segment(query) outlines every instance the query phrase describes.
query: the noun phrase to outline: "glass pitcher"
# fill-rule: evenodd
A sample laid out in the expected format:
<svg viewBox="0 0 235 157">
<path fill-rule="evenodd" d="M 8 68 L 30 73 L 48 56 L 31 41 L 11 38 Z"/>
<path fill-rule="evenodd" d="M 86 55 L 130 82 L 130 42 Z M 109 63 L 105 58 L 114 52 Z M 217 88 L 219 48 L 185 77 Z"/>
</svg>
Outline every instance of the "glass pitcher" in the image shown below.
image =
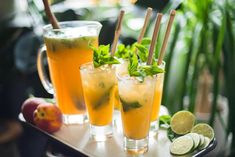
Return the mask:
<svg viewBox="0 0 235 157">
<path fill-rule="evenodd" d="M 64 123 L 69 124 L 79 123 L 81 124 L 85 122 L 86 118 L 86 110 L 83 96 L 80 73 L 79 71 L 80 65 L 92 61 L 93 53 L 89 46 L 91 45 L 97 47 L 98 45 L 98 37 L 100 30 L 102 26 L 99 22 L 93 21 L 70 21 L 66 22 L 59 22 L 60 29 L 53 29 L 51 25 L 44 26 L 44 35 L 43 35 L 45 44 L 40 50 L 38 54 L 37 65 L 39 76 L 42 83 L 47 92 L 54 95 L 56 103 L 63 113 Z M 44 59 L 45 54 L 47 57 L 51 82 L 49 80 L 46 71 L 44 67 Z"/>
</svg>

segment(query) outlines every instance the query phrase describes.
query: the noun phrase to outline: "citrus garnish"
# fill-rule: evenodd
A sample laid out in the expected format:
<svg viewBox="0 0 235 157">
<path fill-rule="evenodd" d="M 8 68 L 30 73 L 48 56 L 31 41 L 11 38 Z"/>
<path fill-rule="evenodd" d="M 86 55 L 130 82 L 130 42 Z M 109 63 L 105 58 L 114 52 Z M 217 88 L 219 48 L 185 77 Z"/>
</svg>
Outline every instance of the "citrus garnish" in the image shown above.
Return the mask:
<svg viewBox="0 0 235 157">
<path fill-rule="evenodd" d="M 205 140 L 204 136 L 199 134 L 200 138 L 200 143 L 198 147 L 202 147 L 202 145 L 203 145 Z"/>
<path fill-rule="evenodd" d="M 194 147 L 194 143 L 193 139 L 189 136 L 181 136 L 174 140 L 170 147 L 170 152 L 174 155 L 184 155 L 190 152 L 191 152 L 191 151 Z"/>
<path fill-rule="evenodd" d="M 204 136 L 204 140 L 203 144 L 199 147 L 200 150 L 204 149 L 209 145 L 210 141 L 210 139 L 209 138 Z"/>
<path fill-rule="evenodd" d="M 170 125 L 173 132 L 177 133 L 175 134 L 183 135 L 190 132 L 194 125 L 195 121 L 195 117 L 191 112 L 187 111 L 180 111 L 176 113 L 175 113 L 171 119 Z"/>
<path fill-rule="evenodd" d="M 200 123 L 198 124 L 193 127 L 191 132 L 200 134 L 204 136 L 209 138 L 210 140 L 211 141 L 214 137 L 214 131 L 212 127 L 205 123 Z"/>
<path fill-rule="evenodd" d="M 199 134 L 195 133 L 190 133 L 186 134 L 186 135 L 191 137 L 193 139 L 194 143 L 194 148 L 192 149 L 195 149 L 199 146 L 200 142 L 200 138 Z"/>
</svg>

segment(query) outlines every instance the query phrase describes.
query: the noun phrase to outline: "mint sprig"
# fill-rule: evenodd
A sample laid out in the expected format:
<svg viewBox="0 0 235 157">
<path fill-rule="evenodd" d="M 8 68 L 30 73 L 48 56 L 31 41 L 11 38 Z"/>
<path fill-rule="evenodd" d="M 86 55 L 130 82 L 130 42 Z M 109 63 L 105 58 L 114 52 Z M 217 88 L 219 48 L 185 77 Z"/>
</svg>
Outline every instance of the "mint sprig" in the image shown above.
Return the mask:
<svg viewBox="0 0 235 157">
<path fill-rule="evenodd" d="M 131 53 L 137 50 L 138 56 L 142 61 L 143 62 L 147 60 L 148 52 L 148 48 L 151 42 L 151 39 L 149 38 L 143 38 L 141 42 L 141 44 L 139 44 L 136 42 L 131 45 L 124 46 L 126 45 L 122 44 L 119 44 L 117 48 L 117 52 L 116 50 L 115 55 L 117 58 L 128 59 Z M 139 49 L 141 50 L 138 50 Z"/>
<path fill-rule="evenodd" d="M 159 118 L 159 128 L 164 128 L 168 129 L 170 127 L 170 123 L 171 117 L 170 115 L 161 115 Z"/>
<path fill-rule="evenodd" d="M 135 46 L 137 49 L 138 50 L 137 53 L 141 61 L 142 62 L 146 62 L 148 58 L 148 51 L 147 47 L 146 47 L 143 45 L 136 43 Z"/>
<path fill-rule="evenodd" d="M 163 73 L 165 71 L 161 68 L 155 63 L 151 65 L 149 65 L 139 64 L 137 55 L 135 53 L 131 53 L 130 58 L 129 56 L 129 60 L 128 71 L 130 76 L 138 77 L 137 78 L 138 80 L 142 82 L 143 82 L 145 77 L 147 76 L 151 76 L 155 75 L 159 73 Z"/>
<path fill-rule="evenodd" d="M 152 76 L 159 73 L 164 73 L 165 71 L 156 64 L 152 64 L 154 65 L 143 65 L 139 67 L 140 70 L 144 72 L 146 76 Z"/>
<path fill-rule="evenodd" d="M 137 54 L 141 62 L 146 62 L 148 58 L 149 51 L 148 51 L 151 41 L 151 39 L 149 38 L 143 38 L 140 44 L 136 43 L 132 45 L 137 49 Z"/>
<path fill-rule="evenodd" d="M 151 38 L 146 38 L 148 37 L 144 38 L 143 38 L 141 42 L 142 45 L 149 46 L 151 43 Z"/>
<path fill-rule="evenodd" d="M 110 45 L 101 45 L 97 48 L 94 47 L 90 45 L 90 47 L 93 51 L 93 63 L 95 68 L 97 68 L 103 65 L 108 64 L 108 65 L 113 64 L 118 64 L 120 63 L 115 57 L 111 56 L 110 51 L 109 53 L 110 47 Z"/>
<path fill-rule="evenodd" d="M 117 52 L 116 50 L 115 55 L 117 58 L 128 59 L 131 52 L 134 51 L 133 45 L 129 45 L 125 46 L 124 44 L 119 44 L 117 48 Z"/>
</svg>

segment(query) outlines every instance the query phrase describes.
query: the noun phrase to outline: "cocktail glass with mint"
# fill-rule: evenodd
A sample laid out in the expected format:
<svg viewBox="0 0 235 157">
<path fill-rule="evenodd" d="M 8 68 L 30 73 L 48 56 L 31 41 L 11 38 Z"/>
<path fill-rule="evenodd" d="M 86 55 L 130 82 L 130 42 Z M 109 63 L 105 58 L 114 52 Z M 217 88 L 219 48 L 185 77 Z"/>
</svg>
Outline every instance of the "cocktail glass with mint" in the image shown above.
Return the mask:
<svg viewBox="0 0 235 157">
<path fill-rule="evenodd" d="M 103 141 L 112 136 L 112 119 L 114 104 L 112 97 L 112 93 L 115 88 L 116 81 L 115 68 L 112 64 L 120 63 L 114 57 L 110 56 L 109 51 L 109 46 L 105 46 L 101 45 L 98 49 L 93 48 L 94 52 L 93 56 L 94 60 L 90 63 L 84 64 L 80 67 L 80 71 L 82 80 L 83 92 L 88 113 L 88 116 L 90 124 L 90 131 L 91 137 L 97 141 Z"/>
<path fill-rule="evenodd" d="M 121 114 L 123 127 L 124 139 L 124 149 L 128 152 L 132 154 L 141 154 L 145 153 L 148 149 L 148 137 L 151 119 L 152 108 L 154 96 L 156 80 L 155 74 L 162 72 L 158 66 L 154 65 L 149 65 L 139 64 L 137 55 L 135 53 L 131 53 L 129 59 L 128 74 L 121 75 L 117 75 L 118 81 L 118 87 L 119 95 L 121 103 Z"/>
</svg>

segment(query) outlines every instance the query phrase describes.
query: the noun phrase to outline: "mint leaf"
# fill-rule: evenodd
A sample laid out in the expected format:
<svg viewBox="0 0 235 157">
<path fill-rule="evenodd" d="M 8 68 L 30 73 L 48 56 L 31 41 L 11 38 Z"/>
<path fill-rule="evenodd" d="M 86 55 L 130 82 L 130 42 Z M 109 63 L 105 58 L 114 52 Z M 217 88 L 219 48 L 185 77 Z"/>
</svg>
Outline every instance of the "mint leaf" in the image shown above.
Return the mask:
<svg viewBox="0 0 235 157">
<path fill-rule="evenodd" d="M 110 45 L 101 45 L 97 48 L 94 47 L 90 45 L 90 47 L 93 51 L 93 63 L 95 68 L 97 68 L 103 65 L 108 64 L 119 64 L 120 62 L 114 57 L 112 57 L 109 51 L 110 47 Z"/>
<path fill-rule="evenodd" d="M 130 53 L 129 60 L 128 71 L 130 76 L 138 77 L 136 78 L 141 82 L 143 82 L 145 77 L 147 76 L 151 76 L 155 75 L 159 73 L 163 73 L 165 71 L 157 65 L 157 63 L 152 64 L 154 65 L 139 65 L 138 58 L 136 54 L 134 53 Z"/>
<path fill-rule="evenodd" d="M 170 127 L 170 123 L 171 117 L 170 115 L 163 115 L 159 117 L 159 128 L 169 128 Z"/>
<path fill-rule="evenodd" d="M 167 129 L 167 135 L 168 139 L 172 142 L 177 136 L 178 135 L 174 133 L 171 128 L 170 125 L 171 116 L 169 115 L 163 115 L 159 117 L 159 128 L 162 128 Z"/>
<path fill-rule="evenodd" d="M 128 45 L 126 46 L 123 44 L 119 44 L 117 48 L 117 52 L 116 50 L 115 55 L 117 58 L 128 59 L 130 54 L 133 50 L 133 46 Z"/>
<path fill-rule="evenodd" d="M 99 100 L 93 105 L 93 109 L 97 110 L 98 109 L 104 105 L 105 104 L 109 104 L 106 102 L 110 100 L 110 92 L 112 88 L 113 87 L 110 88 L 105 92 L 103 96 L 101 96 Z M 105 84 L 102 82 L 98 85 L 102 88 L 104 88 Z"/>
<path fill-rule="evenodd" d="M 138 60 L 137 56 L 133 53 L 131 53 L 129 58 L 128 71 L 130 76 L 138 76 L 139 74 L 137 70 L 138 66 Z"/>
<path fill-rule="evenodd" d="M 173 141 L 177 136 L 172 130 L 170 127 L 167 129 L 167 136 L 170 141 L 173 142 Z"/>
<path fill-rule="evenodd" d="M 123 100 L 120 98 L 121 104 L 122 102 L 123 111 L 126 112 L 130 110 L 142 107 L 142 105 L 138 102 L 127 102 Z"/>
<path fill-rule="evenodd" d="M 149 46 L 151 43 L 151 38 L 143 38 L 141 42 L 141 45 L 144 45 Z"/>
<path fill-rule="evenodd" d="M 148 49 L 143 45 L 136 43 L 135 46 L 137 49 L 138 50 L 137 53 L 141 61 L 142 62 L 146 62 L 148 58 Z"/>
<path fill-rule="evenodd" d="M 134 76 L 138 80 L 141 82 L 143 82 L 145 77 L 147 76 L 151 76 L 156 75 L 156 74 L 166 72 L 156 64 L 158 63 L 156 62 L 155 62 L 151 65 L 145 65 L 146 60 L 147 62 L 148 56 L 148 48 L 146 47 L 151 41 L 151 40 L 147 38 L 143 41 L 145 45 L 136 43 L 132 45 L 136 48 L 137 48 L 137 55 L 134 50 L 129 53 L 129 60 L 128 71 L 130 76 Z M 123 47 L 121 45 L 120 49 L 125 47 Z M 141 64 L 139 64 L 139 61 L 140 59 Z M 139 59 L 138 61 L 138 57 Z"/>
<path fill-rule="evenodd" d="M 158 66 L 156 65 L 143 65 L 138 68 L 146 75 L 144 76 L 151 76 L 155 75 L 159 73 L 164 73 L 164 70 Z"/>
</svg>

